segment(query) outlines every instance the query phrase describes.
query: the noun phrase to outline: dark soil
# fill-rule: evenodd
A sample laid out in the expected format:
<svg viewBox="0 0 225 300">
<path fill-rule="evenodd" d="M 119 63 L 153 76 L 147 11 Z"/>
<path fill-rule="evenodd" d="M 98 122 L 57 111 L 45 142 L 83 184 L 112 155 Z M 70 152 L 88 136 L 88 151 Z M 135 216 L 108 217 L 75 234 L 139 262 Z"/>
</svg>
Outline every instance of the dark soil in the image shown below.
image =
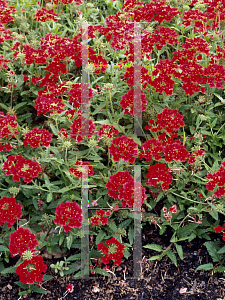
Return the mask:
<svg viewBox="0 0 225 300">
<path fill-rule="evenodd" d="M 95 299 L 99 300 L 124 299 L 135 299 L 139 300 L 152 299 L 156 300 L 201 299 L 221 300 L 225 298 L 225 276 L 223 280 L 223 274 L 210 271 L 194 271 L 198 266 L 205 263 L 211 263 L 212 261 L 201 239 L 197 238 L 191 242 L 183 242 L 179 244 L 183 246 L 184 256 L 183 260 L 178 259 L 178 266 L 176 267 L 168 257 L 164 257 L 161 261 L 147 261 L 142 266 L 143 279 L 127 279 L 133 276 L 132 258 L 127 260 L 124 258 L 122 264 L 111 269 L 116 275 L 110 278 L 98 275 L 90 275 L 94 277 L 90 280 L 77 279 L 70 275 L 62 277 L 55 275 L 54 270 L 49 267 L 46 273 L 54 276 L 50 280 L 43 282 L 43 288 L 47 289 L 47 294 L 39 294 L 33 293 L 28 295 L 26 299 L 34 300 L 39 299 L 53 300 L 74 299 L 80 299 L 84 300 Z M 165 248 L 169 245 L 172 234 L 169 229 L 161 237 L 154 225 L 145 225 L 142 231 L 142 246 L 152 243 L 156 243 Z M 10 274 L 5 277 L 0 276 L 0 300 L 13 299 L 19 299 L 18 293 L 22 290 L 14 282 L 20 280 L 16 274 Z M 148 258 L 158 253 L 155 251 L 143 248 L 143 257 Z M 74 291 L 63 298 L 68 283 L 74 284 Z M 57 260 L 45 260 L 44 260 L 48 267 L 52 263 L 56 263 Z M 180 288 L 187 288 L 187 294 L 179 294 Z M 213 241 L 219 236 L 211 232 L 210 236 Z"/>
</svg>

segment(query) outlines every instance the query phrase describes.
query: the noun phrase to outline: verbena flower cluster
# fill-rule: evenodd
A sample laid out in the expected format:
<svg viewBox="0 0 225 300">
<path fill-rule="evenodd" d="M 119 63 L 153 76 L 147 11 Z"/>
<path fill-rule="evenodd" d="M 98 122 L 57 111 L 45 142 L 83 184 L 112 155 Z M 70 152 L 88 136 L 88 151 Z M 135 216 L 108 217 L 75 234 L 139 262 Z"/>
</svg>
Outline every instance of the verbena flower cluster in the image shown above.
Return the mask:
<svg viewBox="0 0 225 300">
<path fill-rule="evenodd" d="M 113 197 L 116 200 L 121 200 L 122 202 L 122 207 L 131 207 L 140 208 L 147 196 L 145 193 L 146 189 L 142 187 L 141 183 L 136 181 L 129 173 L 128 171 L 123 171 L 125 172 L 118 172 L 115 174 L 110 176 L 105 188 L 109 189 L 108 194 L 109 197 Z M 135 198 L 135 194 L 138 195 L 138 199 Z"/>
<path fill-rule="evenodd" d="M 52 134 L 45 129 L 39 129 L 35 127 L 29 132 L 25 134 L 25 138 L 23 142 L 23 145 L 26 146 L 30 145 L 33 148 L 38 148 L 40 145 L 41 142 L 43 146 L 48 147 L 49 147 L 50 143 L 52 140 L 52 138 L 53 134 Z"/>
<path fill-rule="evenodd" d="M 56 214 L 54 221 L 57 224 L 63 227 L 66 233 L 75 227 L 77 228 L 81 228 L 82 226 L 82 210 L 76 202 L 64 202 L 66 203 L 61 203 L 60 205 L 56 207 L 55 216 Z"/>
<path fill-rule="evenodd" d="M 7 157 L 7 160 L 3 163 L 3 167 L 2 170 L 5 171 L 5 175 L 9 176 L 10 175 L 14 176 L 13 177 L 13 181 L 19 182 L 20 178 L 24 178 L 24 182 L 29 183 L 34 179 L 32 178 L 38 177 L 40 172 L 42 172 L 42 170 L 38 162 L 35 162 L 29 159 L 25 159 L 22 155 L 17 155 L 15 156 L 11 156 Z"/>
<path fill-rule="evenodd" d="M 18 203 L 14 197 L 9 197 L 3 196 L 0 200 L 0 226 L 4 224 L 3 223 L 7 222 L 7 227 L 10 228 L 16 223 L 17 219 L 20 219 L 22 216 L 22 205 Z"/>
<path fill-rule="evenodd" d="M 122 263 L 123 251 L 125 250 L 125 246 L 118 241 L 114 238 L 112 238 L 105 241 L 106 245 L 103 242 L 98 244 L 97 248 L 98 250 L 103 252 L 105 255 L 101 257 L 101 259 L 104 264 L 108 264 L 109 262 L 109 260 L 113 260 L 115 265 L 119 265 Z M 114 247 L 112 246 L 110 245 L 114 245 Z"/>
</svg>

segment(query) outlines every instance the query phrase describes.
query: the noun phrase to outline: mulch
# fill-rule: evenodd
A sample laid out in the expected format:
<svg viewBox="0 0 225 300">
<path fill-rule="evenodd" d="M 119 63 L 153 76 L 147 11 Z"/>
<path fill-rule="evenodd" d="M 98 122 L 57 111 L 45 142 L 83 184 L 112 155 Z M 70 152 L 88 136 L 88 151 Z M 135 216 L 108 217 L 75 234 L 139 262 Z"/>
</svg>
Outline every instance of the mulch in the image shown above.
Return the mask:
<svg viewBox="0 0 225 300">
<path fill-rule="evenodd" d="M 199 265 L 212 262 L 212 260 L 203 244 L 203 240 L 197 238 L 190 242 L 184 241 L 178 244 L 183 245 L 184 259 L 178 258 L 178 266 L 176 267 L 168 257 L 163 257 L 161 261 L 151 261 L 143 259 L 142 270 L 142 274 L 143 278 L 137 279 L 133 279 L 132 255 L 129 259 L 124 259 L 120 266 L 112 266 L 112 271 L 117 275 L 110 278 L 94 274 L 92 279 L 87 280 L 74 278 L 73 274 L 62 277 L 55 275 L 54 270 L 49 267 L 46 274 L 53 275 L 51 279 L 42 283 L 43 288 L 47 289 L 47 295 L 34 293 L 28 295 L 26 299 L 33 300 L 39 299 L 52 300 L 65 300 L 80 299 L 85 300 L 94 299 L 98 300 L 127 299 L 143 300 L 147 299 L 162 300 L 173 300 L 186 299 L 190 300 L 203 299 L 220 300 L 225 299 L 225 276 L 221 273 L 213 273 L 213 271 L 194 271 Z M 164 249 L 170 244 L 170 240 L 172 233 L 169 228 L 161 237 L 154 225 L 146 224 L 142 230 L 142 246 L 152 243 L 160 244 Z M 17 295 L 21 289 L 14 282 L 20 280 L 16 274 L 8 274 L 7 277 L 0 276 L 0 300 L 15 299 L 25 299 Z M 149 249 L 143 248 L 143 253 L 142 257 L 148 258 L 158 253 Z M 63 298 L 68 283 L 74 284 L 74 291 Z M 56 263 L 57 259 L 47 260 L 46 258 L 45 262 L 48 266 L 52 263 Z M 212 240 L 217 239 L 219 236 L 213 233 L 208 233 Z M 180 288 L 187 288 L 187 294 L 180 294 Z"/>
</svg>

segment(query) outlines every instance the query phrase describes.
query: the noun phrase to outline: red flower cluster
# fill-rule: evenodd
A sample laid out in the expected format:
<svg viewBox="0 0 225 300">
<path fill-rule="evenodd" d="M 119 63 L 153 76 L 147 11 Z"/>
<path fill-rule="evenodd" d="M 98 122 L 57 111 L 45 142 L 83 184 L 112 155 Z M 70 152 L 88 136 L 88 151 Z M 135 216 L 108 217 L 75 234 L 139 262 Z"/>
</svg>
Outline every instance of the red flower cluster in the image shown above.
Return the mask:
<svg viewBox="0 0 225 300">
<path fill-rule="evenodd" d="M 111 212 L 110 211 L 106 211 L 106 213 L 104 210 L 100 209 L 101 210 L 97 210 L 96 213 L 98 215 L 93 216 L 91 219 L 91 224 L 94 225 L 99 225 L 100 222 L 103 225 L 107 225 L 108 223 L 108 219 L 107 217 L 111 215 Z"/>
<path fill-rule="evenodd" d="M 10 22 L 12 22 L 16 19 L 10 14 L 15 13 L 16 13 L 16 8 L 12 6 L 7 6 L 8 1 L 1 1 L 0 4 L 0 24 L 6 24 Z"/>
<path fill-rule="evenodd" d="M 72 3 L 73 2 L 74 2 L 78 5 L 82 3 L 84 1 L 82 0 L 53 0 L 53 3 L 57 5 L 63 5 L 61 4 L 67 5 Z"/>
<path fill-rule="evenodd" d="M 179 128 L 185 126 L 185 124 L 183 121 L 184 116 L 180 114 L 179 113 L 177 109 L 171 109 L 165 108 L 162 113 L 158 114 L 157 115 L 157 119 L 156 123 L 159 125 L 157 127 L 153 127 L 150 125 L 145 127 L 146 130 L 150 130 L 153 132 L 157 132 L 163 130 L 161 129 L 165 129 L 166 132 L 171 133 L 172 133 L 179 130 Z M 150 120 L 149 122 L 150 124 L 154 124 L 154 120 Z"/>
<path fill-rule="evenodd" d="M 35 49 L 30 46 L 26 44 L 23 44 L 23 49 L 22 54 L 26 55 L 24 56 L 26 63 L 26 64 L 31 65 L 32 63 L 39 64 L 46 64 L 47 62 L 48 54 L 44 51 L 46 50 L 40 49 Z"/>
<path fill-rule="evenodd" d="M 82 210 L 76 202 L 64 202 L 66 203 L 62 203 L 58 206 L 56 208 L 55 214 L 56 216 L 54 220 L 55 223 L 58 224 L 63 227 L 66 233 L 72 229 L 73 227 L 80 228 L 82 227 Z"/>
<path fill-rule="evenodd" d="M 16 115 L 4 115 L 4 113 L 2 112 L 0 112 L 0 138 L 7 137 L 15 137 L 16 134 L 20 134 L 19 133 L 16 129 L 17 125 L 16 120 L 17 119 Z"/>
<path fill-rule="evenodd" d="M 46 22 L 48 20 L 52 20 L 57 22 L 58 20 L 57 16 L 59 16 L 59 14 L 55 13 L 54 9 L 46 9 L 45 7 L 41 7 L 41 9 L 37 10 L 34 17 L 35 17 L 37 21 Z"/>
<path fill-rule="evenodd" d="M 159 163 L 160 164 L 152 165 L 149 167 L 148 172 L 146 176 L 147 177 L 146 184 L 152 186 L 156 187 L 159 184 L 161 184 L 162 188 L 162 190 L 168 190 L 173 178 L 171 174 L 170 173 L 171 171 L 165 164 Z"/>
<path fill-rule="evenodd" d="M 3 55 L 2 57 L 0 54 L 0 68 L 1 70 L 1 65 L 4 69 L 8 69 L 10 67 L 5 63 L 8 63 L 12 61 L 11 59 L 5 59 Z M 0 45 L 1 43 L 1 36 L 0 38 Z M 2 31 L 1 25 L 0 28 Z"/>
<path fill-rule="evenodd" d="M 133 138 L 128 138 L 128 137 L 124 135 L 122 136 L 121 136 L 112 140 L 112 144 L 109 148 L 109 151 L 115 161 L 119 161 L 120 157 L 121 158 L 125 161 L 127 161 L 132 164 L 135 162 L 135 157 L 138 157 L 138 144 L 135 142 Z"/>
<path fill-rule="evenodd" d="M 11 156 L 7 157 L 7 161 L 3 163 L 3 167 L 1 170 L 5 171 L 5 175 L 7 176 L 12 175 L 13 177 L 13 181 L 19 182 L 21 178 L 25 177 L 24 178 L 24 182 L 29 183 L 34 179 L 32 178 L 38 177 L 39 173 L 43 171 L 40 167 L 38 162 L 35 162 L 29 159 L 25 159 L 22 155 L 17 155 L 15 156 Z"/>
<path fill-rule="evenodd" d="M 64 111 L 66 106 L 62 101 L 62 99 L 60 99 L 53 97 L 50 95 L 41 95 L 38 98 L 37 97 L 35 109 L 37 110 L 37 113 L 38 117 L 41 113 L 45 114 L 48 112 L 50 112 L 50 116 L 54 114 L 59 114 Z"/>
<path fill-rule="evenodd" d="M 79 108 L 81 103 L 81 89 L 84 90 L 88 91 L 89 98 L 94 96 L 94 91 L 93 89 L 88 87 L 89 85 L 85 83 L 75 83 L 77 84 L 72 84 L 68 93 L 70 96 L 68 99 L 69 102 L 72 103 L 73 107 L 75 108 Z"/>
<path fill-rule="evenodd" d="M 10 234 L 9 241 L 9 249 L 12 257 L 18 254 L 21 256 L 22 256 L 25 251 L 28 251 L 35 252 L 36 248 L 39 244 L 36 238 L 36 235 L 32 233 L 29 229 L 21 227 L 19 227 L 16 231 Z"/>
<path fill-rule="evenodd" d="M 38 148 L 40 145 L 41 142 L 43 146 L 47 147 L 50 145 L 50 141 L 52 141 L 52 138 L 53 134 L 52 134 L 45 129 L 39 129 L 35 127 L 35 128 L 32 129 L 31 132 L 25 134 L 25 140 L 23 141 L 23 145 L 26 146 L 30 145 L 33 148 Z"/>
<path fill-rule="evenodd" d="M 177 212 L 177 207 L 176 205 L 172 205 L 174 206 L 170 207 L 168 213 L 165 212 L 167 212 L 167 208 L 165 207 L 163 207 L 163 212 L 166 213 L 162 215 L 166 218 L 166 221 L 169 221 L 172 217 L 171 213 L 172 214 L 178 213 Z"/>
<path fill-rule="evenodd" d="M 119 242 L 114 238 L 112 238 L 106 241 L 106 246 L 103 242 L 99 244 L 98 243 L 97 249 L 105 254 L 101 259 L 104 264 L 109 264 L 109 260 L 113 260 L 115 265 L 119 265 L 122 263 L 123 251 L 125 250 L 125 246 Z M 113 246 L 109 246 L 113 244 L 115 245 Z"/>
<path fill-rule="evenodd" d="M 223 236 L 222 240 L 225 241 L 225 227 L 220 227 L 222 226 L 220 225 L 219 225 L 215 227 L 214 228 L 215 233 L 222 233 L 223 231 Z M 225 224 L 223 225 L 225 226 Z"/>
<path fill-rule="evenodd" d="M 76 142 L 79 143 L 82 141 L 83 141 L 83 137 L 85 137 L 89 138 L 93 135 L 95 130 L 96 130 L 96 126 L 93 124 L 93 120 L 91 119 L 84 119 L 84 124 L 81 124 L 81 116 L 78 117 L 78 118 L 74 120 L 72 125 L 70 127 L 71 130 L 70 135 L 71 138 L 76 139 Z M 86 124 L 86 123 L 89 128 L 88 133 L 89 131 L 89 135 L 86 135 L 88 136 L 82 134 L 81 126 L 85 126 Z"/>
<path fill-rule="evenodd" d="M 134 98 L 134 89 L 130 89 L 127 93 L 123 95 L 121 99 L 122 99 L 119 104 L 120 104 L 121 108 L 125 109 L 124 114 L 129 114 L 133 116 L 134 116 L 134 114 L 138 115 L 139 111 L 134 112 L 135 107 Z M 141 88 L 139 86 L 137 91 L 141 93 L 141 106 L 138 102 L 138 106 L 140 106 L 141 111 L 146 111 L 146 107 L 143 105 L 147 105 L 147 102 L 146 95 L 141 92 Z M 140 101 L 140 99 L 137 100 Z M 137 104 L 136 105 L 137 107 Z"/>
<path fill-rule="evenodd" d="M 15 273 L 19 275 L 20 279 L 21 282 L 24 283 L 28 284 L 32 284 L 36 282 L 42 282 L 44 274 L 41 273 L 45 273 L 47 269 L 47 265 L 43 263 L 43 257 L 39 256 L 35 256 L 28 260 L 25 260 L 16 268 Z"/>
<path fill-rule="evenodd" d="M 120 200 L 124 202 L 122 202 L 122 207 L 131 207 L 140 208 L 147 196 L 145 193 L 146 189 L 142 187 L 140 182 L 138 182 L 130 175 L 128 171 L 123 171 L 125 172 L 118 172 L 115 174 L 110 176 L 105 188 L 109 189 L 108 196 L 112 197 L 116 200 Z M 136 203 L 135 198 L 134 200 L 135 192 L 139 193 L 137 192 L 139 191 L 140 198 L 138 199 L 138 203 Z"/>
<path fill-rule="evenodd" d="M 220 167 L 218 171 L 211 174 L 211 173 L 206 176 L 207 177 L 205 178 L 211 180 L 207 183 L 206 187 L 208 191 L 213 191 L 216 185 L 218 187 L 215 193 L 214 194 L 218 197 L 219 197 L 225 194 L 225 161 L 221 163 L 222 166 Z"/>
<path fill-rule="evenodd" d="M 7 222 L 7 227 L 9 228 L 13 227 L 12 226 L 16 221 L 16 220 L 21 218 L 22 216 L 22 205 L 16 202 L 16 199 L 13 197 L 5 197 L 5 196 L 0 199 L 0 226 L 4 224 L 3 223 Z"/>
<path fill-rule="evenodd" d="M 102 126 L 101 124 L 101 130 L 97 131 L 98 139 L 97 138 L 98 142 L 104 134 L 105 135 L 109 138 L 113 138 L 113 136 L 119 134 L 119 131 L 113 127 L 115 126 L 113 125 L 107 125 L 103 124 Z"/>
<path fill-rule="evenodd" d="M 10 143 L 8 143 L 4 145 L 3 146 L 1 142 L 0 144 L 0 152 L 7 151 L 11 151 L 13 148 Z"/>
<path fill-rule="evenodd" d="M 72 167 L 68 170 L 76 176 L 80 178 L 82 178 L 82 174 L 84 170 L 85 173 L 85 168 L 82 168 L 82 166 L 88 166 L 88 176 L 90 176 L 94 174 L 93 167 L 94 166 L 91 166 L 89 162 L 85 162 L 79 161 L 78 160 L 74 162 L 74 165 L 78 167 L 76 168 Z"/>
</svg>

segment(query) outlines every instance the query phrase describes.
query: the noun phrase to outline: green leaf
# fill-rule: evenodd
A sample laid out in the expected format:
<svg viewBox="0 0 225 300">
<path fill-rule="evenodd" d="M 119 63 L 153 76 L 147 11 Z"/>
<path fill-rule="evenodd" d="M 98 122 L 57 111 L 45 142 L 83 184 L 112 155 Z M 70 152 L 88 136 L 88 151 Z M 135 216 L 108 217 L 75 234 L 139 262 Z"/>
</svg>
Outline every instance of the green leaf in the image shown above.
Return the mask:
<svg viewBox="0 0 225 300">
<path fill-rule="evenodd" d="M 160 259 L 160 255 L 155 255 L 157 256 L 153 256 L 148 259 L 148 260 L 152 260 L 150 261 Z"/>
<path fill-rule="evenodd" d="M 211 263 L 207 264 L 204 264 L 199 266 L 194 270 L 197 271 L 203 270 L 207 271 L 213 269 L 213 264 Z"/>
<path fill-rule="evenodd" d="M 43 289 L 35 285 L 34 285 L 30 287 L 32 290 L 34 292 L 42 294 L 48 294 L 46 293 L 48 292 Z"/>
<path fill-rule="evenodd" d="M 176 255 L 171 251 L 173 250 L 170 250 L 166 252 L 167 255 L 176 266 L 177 266 L 177 260 Z"/>
<path fill-rule="evenodd" d="M 72 235 L 70 235 L 70 236 L 66 238 L 67 242 L 67 247 L 70 251 L 70 249 L 72 245 L 73 241 Z"/>
<path fill-rule="evenodd" d="M 145 248 L 153 250 L 158 252 L 162 252 L 163 250 L 161 245 L 155 244 L 150 244 L 142 247 Z"/>
<path fill-rule="evenodd" d="M 22 288 L 22 289 L 26 289 L 30 286 L 28 284 L 20 282 L 21 281 L 16 281 L 15 284 L 16 284 Z"/>
<path fill-rule="evenodd" d="M 182 261 L 183 259 L 183 251 L 182 246 L 175 243 L 175 246 L 178 254 L 181 259 Z"/>
<path fill-rule="evenodd" d="M 219 95 L 217 93 L 213 93 L 213 95 L 215 95 L 224 105 L 225 103 L 225 99 L 224 99 Z"/>
<path fill-rule="evenodd" d="M 9 250 L 6 246 L 0 245 L 0 252 L 6 251 L 10 251 Z"/>
<path fill-rule="evenodd" d="M 106 235 L 106 233 L 102 230 L 100 230 L 96 238 L 96 245 L 97 245 L 103 240 Z"/>
<path fill-rule="evenodd" d="M 128 231 L 128 237 L 130 245 L 132 245 L 134 241 L 134 230 L 131 226 Z"/>
<path fill-rule="evenodd" d="M 48 280 L 52 278 L 54 277 L 51 275 L 50 275 L 45 274 L 43 278 L 43 282 L 44 281 Z"/>
<path fill-rule="evenodd" d="M 126 219 L 128 220 L 125 220 L 121 223 L 120 223 L 118 227 L 120 228 L 124 228 L 125 229 L 129 226 L 132 221 L 131 219 Z"/>
<path fill-rule="evenodd" d="M 211 209 L 208 211 L 211 216 L 216 220 L 218 220 L 218 213 L 217 208 L 214 204 L 210 203 L 208 203 L 213 209 L 212 211 Z"/>
<path fill-rule="evenodd" d="M 49 193 L 47 196 L 47 200 L 46 198 L 47 203 L 51 202 L 53 198 L 53 193 Z"/>
<path fill-rule="evenodd" d="M 0 107 L 1 107 L 6 110 L 8 109 L 8 107 L 2 103 L 0 103 Z"/>
<path fill-rule="evenodd" d="M 79 253 L 74 255 L 73 255 L 68 258 L 67 261 L 76 260 L 81 260 L 81 253 Z"/>
<path fill-rule="evenodd" d="M 213 260 L 213 262 L 220 262 L 222 259 L 222 255 L 221 255 L 217 253 L 219 249 L 219 248 L 216 242 L 212 241 L 207 241 L 209 242 L 205 242 L 203 245 L 206 247 L 209 254 Z"/>
<path fill-rule="evenodd" d="M 50 127 L 54 135 L 58 136 L 57 130 L 55 126 L 54 125 L 50 123 Z"/>
<path fill-rule="evenodd" d="M 177 231 L 177 234 L 178 238 L 186 237 L 190 235 L 195 229 L 196 228 L 200 225 L 196 223 L 192 223 L 192 224 L 185 225 L 184 227 L 180 227 Z"/>
<path fill-rule="evenodd" d="M 27 105 L 27 102 L 22 102 L 18 104 L 13 108 L 16 110 L 25 105 Z"/>
<path fill-rule="evenodd" d="M 223 247 L 216 253 L 221 254 L 225 253 L 225 246 Z"/>
<path fill-rule="evenodd" d="M 112 231 L 113 233 L 117 232 L 117 227 L 114 221 L 109 223 L 108 224 L 108 225 Z"/>
<path fill-rule="evenodd" d="M 1 274 L 3 274 L 14 273 L 16 269 L 16 267 L 7 267 L 9 268 L 5 268 L 2 272 L 1 270 Z"/>
<path fill-rule="evenodd" d="M 106 271 L 100 268 L 95 268 L 94 270 L 96 274 L 98 274 L 106 276 L 111 277 L 111 274 L 110 274 Z"/>
</svg>

